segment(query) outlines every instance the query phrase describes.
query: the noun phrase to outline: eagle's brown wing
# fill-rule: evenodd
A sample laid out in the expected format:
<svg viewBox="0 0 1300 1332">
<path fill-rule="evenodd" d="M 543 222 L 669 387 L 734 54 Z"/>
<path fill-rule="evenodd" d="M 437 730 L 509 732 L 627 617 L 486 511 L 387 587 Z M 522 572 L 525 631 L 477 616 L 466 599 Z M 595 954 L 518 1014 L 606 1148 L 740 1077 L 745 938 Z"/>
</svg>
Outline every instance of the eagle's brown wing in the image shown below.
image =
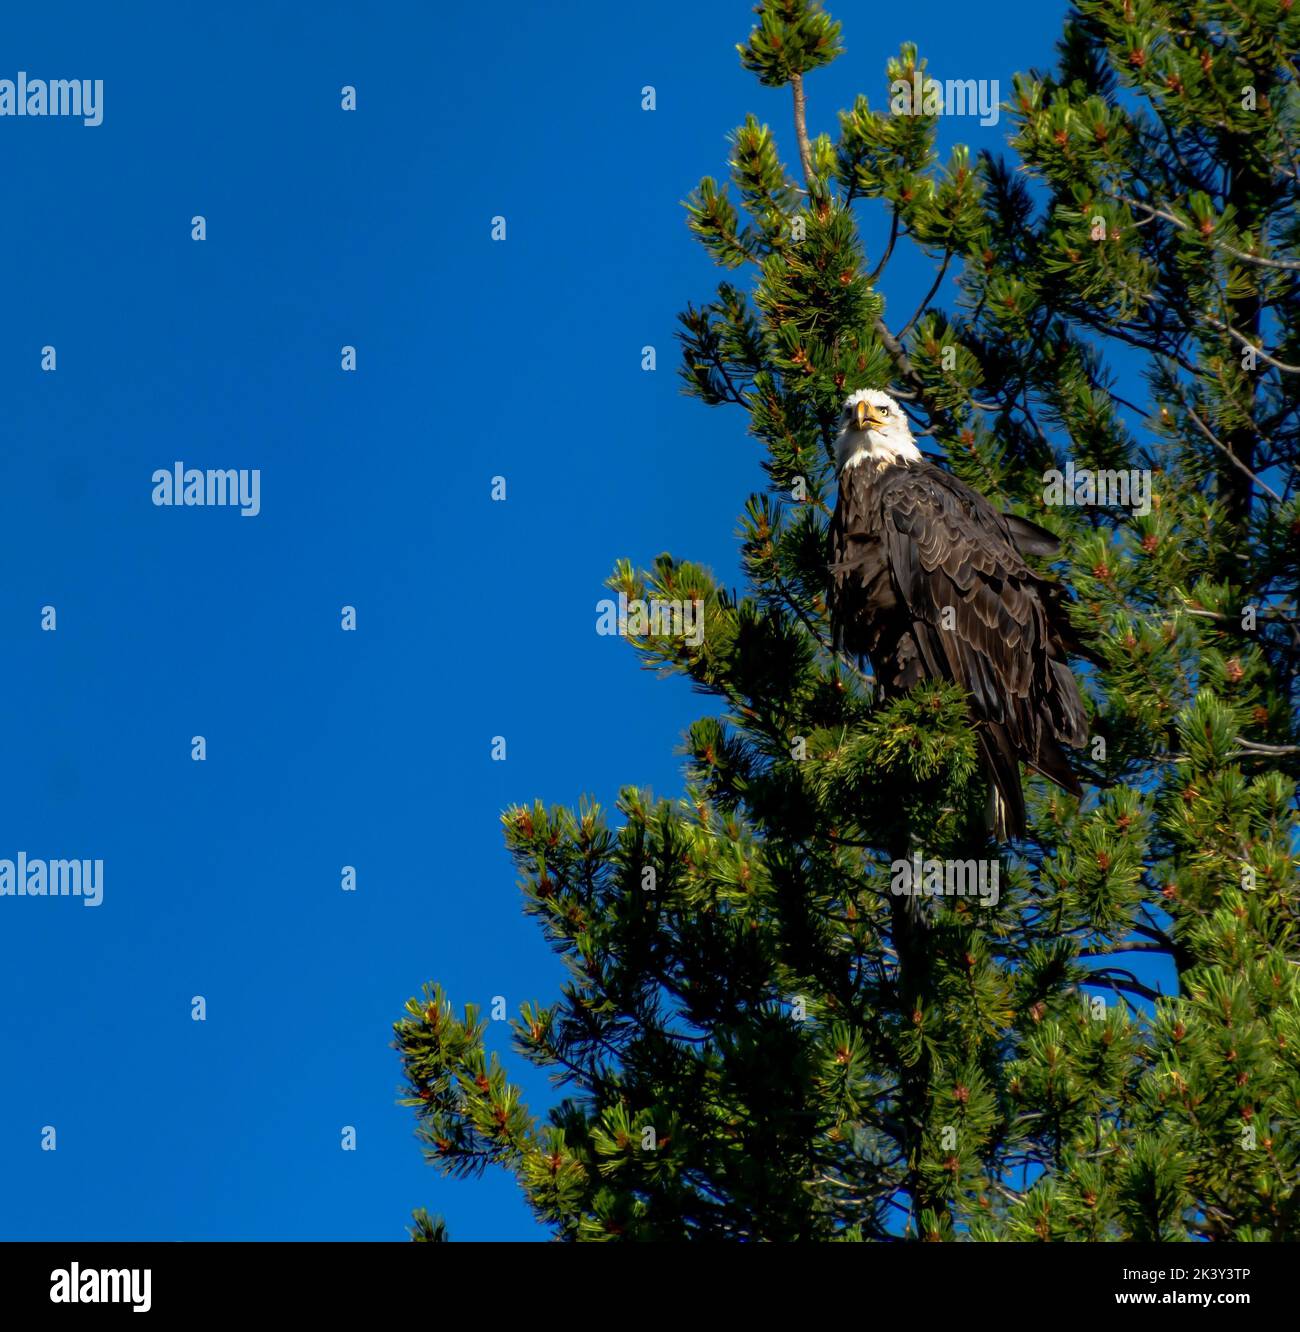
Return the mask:
<svg viewBox="0 0 1300 1332">
<path fill-rule="evenodd" d="M 830 585 L 829 607 L 836 649 L 858 657 L 872 656 L 875 669 L 881 671 L 884 664 L 874 658 L 886 617 L 896 604 L 878 498 L 873 484 L 874 472 L 866 467 L 846 467 L 840 476 L 837 504 L 829 527 Z"/>
<path fill-rule="evenodd" d="M 975 716 L 1005 731 L 1006 740 L 1021 759 L 1078 795 L 1080 788 L 1058 745 L 1080 746 L 1086 740 L 1086 715 L 1076 685 L 1060 650 L 1055 619 L 1061 612 L 1046 583 L 1025 562 L 1008 521 L 984 497 L 938 467 L 925 463 L 888 469 L 878 483 L 887 555 L 900 601 L 907 606 L 920 654 L 930 672 L 963 685 L 970 693 Z"/>
<path fill-rule="evenodd" d="M 1020 548 L 1050 553 L 1052 536 L 1022 519 L 1016 528 L 977 492 L 933 464 L 924 462 L 873 469 L 846 467 L 831 532 L 832 612 L 839 646 L 874 658 L 884 633 L 890 633 L 887 687 L 908 687 L 921 678 L 942 678 L 962 685 L 970 695 L 972 714 L 981 724 L 977 739 L 988 775 L 1004 801 L 1011 832 L 1023 832 L 1024 812 L 1017 763 L 1021 760 L 1077 795 L 1082 791 L 1060 747 L 1081 745 L 1086 738 L 1086 714 L 1068 664 L 1062 630 L 1063 602 L 1026 563 Z"/>
</svg>

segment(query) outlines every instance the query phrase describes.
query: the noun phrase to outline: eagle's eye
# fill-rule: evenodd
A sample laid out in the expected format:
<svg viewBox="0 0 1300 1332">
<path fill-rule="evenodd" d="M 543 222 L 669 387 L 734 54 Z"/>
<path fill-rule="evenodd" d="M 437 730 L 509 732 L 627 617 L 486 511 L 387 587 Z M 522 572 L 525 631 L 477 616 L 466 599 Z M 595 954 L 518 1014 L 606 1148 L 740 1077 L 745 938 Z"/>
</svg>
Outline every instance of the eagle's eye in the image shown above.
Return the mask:
<svg viewBox="0 0 1300 1332">
<path fill-rule="evenodd" d="M 886 406 L 882 405 L 879 409 L 880 413 L 882 417 L 888 417 L 890 414 L 890 409 Z"/>
</svg>

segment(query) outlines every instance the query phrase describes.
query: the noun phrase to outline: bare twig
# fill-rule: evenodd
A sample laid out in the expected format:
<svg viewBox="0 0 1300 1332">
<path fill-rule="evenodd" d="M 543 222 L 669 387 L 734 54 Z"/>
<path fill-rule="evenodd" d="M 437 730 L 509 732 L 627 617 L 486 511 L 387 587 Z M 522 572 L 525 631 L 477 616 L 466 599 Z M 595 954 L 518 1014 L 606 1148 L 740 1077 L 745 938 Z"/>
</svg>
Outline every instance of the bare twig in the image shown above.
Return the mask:
<svg viewBox="0 0 1300 1332">
<path fill-rule="evenodd" d="M 1204 317 L 1210 325 L 1228 334 L 1241 345 L 1249 349 L 1254 356 L 1282 372 L 1290 374 L 1300 374 L 1300 366 L 1289 365 L 1274 358 L 1252 342 L 1240 331 L 1206 312 Z"/>
<path fill-rule="evenodd" d="M 947 272 L 952 256 L 952 250 L 946 248 L 941 266 L 928 292 L 912 316 L 898 333 L 898 338 L 901 342 L 920 317 L 925 312 L 938 290 Z"/>
<path fill-rule="evenodd" d="M 1235 453 L 1219 440 L 1180 393 L 1179 398 L 1184 409 L 1201 434 L 1228 458 L 1234 465 L 1266 494 L 1277 503 L 1282 503 L 1281 497 L 1238 458 Z"/>
<path fill-rule="evenodd" d="M 794 73 L 791 79 L 793 94 L 795 128 L 802 168 L 807 187 L 811 192 L 813 175 L 811 149 L 806 122 L 806 102 L 801 73 Z"/>
<path fill-rule="evenodd" d="M 1237 742 L 1242 749 L 1249 753 L 1255 753 L 1267 755 L 1282 755 L 1300 753 L 1300 746 L 1292 745 L 1274 745 L 1251 741 L 1238 737 Z"/>
<path fill-rule="evenodd" d="M 1122 994 L 1134 994 L 1151 1002 L 1162 998 L 1161 992 L 1144 985 L 1129 971 L 1117 968 L 1105 968 L 1089 973 L 1089 979 L 1080 979 L 1079 984 L 1081 988 L 1106 988 Z"/>
<path fill-rule="evenodd" d="M 1101 957 L 1123 952 L 1166 953 L 1170 951 L 1169 947 L 1155 943 L 1140 943 L 1132 941 L 1121 941 L 1104 948 L 1080 950 L 1077 955 L 1081 957 Z"/>
<path fill-rule="evenodd" d="M 877 265 L 868 276 L 868 281 L 874 284 L 881 274 L 888 263 L 895 247 L 899 232 L 900 213 L 896 202 L 892 209 L 891 226 L 887 244 Z"/>
</svg>

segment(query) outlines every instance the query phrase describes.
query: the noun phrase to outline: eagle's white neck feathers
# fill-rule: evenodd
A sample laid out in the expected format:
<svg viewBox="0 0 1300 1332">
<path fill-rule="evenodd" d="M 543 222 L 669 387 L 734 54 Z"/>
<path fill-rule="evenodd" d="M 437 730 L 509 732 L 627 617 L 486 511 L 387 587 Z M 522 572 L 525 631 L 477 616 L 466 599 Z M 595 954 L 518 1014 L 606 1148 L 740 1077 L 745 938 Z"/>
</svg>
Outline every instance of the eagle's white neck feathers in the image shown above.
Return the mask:
<svg viewBox="0 0 1300 1332">
<path fill-rule="evenodd" d="M 845 402 L 836 443 L 837 471 L 866 462 L 877 466 L 886 463 L 908 464 L 921 459 L 922 455 L 913 438 L 906 415 L 895 400 L 881 390 L 863 389 L 852 394 Z"/>
</svg>

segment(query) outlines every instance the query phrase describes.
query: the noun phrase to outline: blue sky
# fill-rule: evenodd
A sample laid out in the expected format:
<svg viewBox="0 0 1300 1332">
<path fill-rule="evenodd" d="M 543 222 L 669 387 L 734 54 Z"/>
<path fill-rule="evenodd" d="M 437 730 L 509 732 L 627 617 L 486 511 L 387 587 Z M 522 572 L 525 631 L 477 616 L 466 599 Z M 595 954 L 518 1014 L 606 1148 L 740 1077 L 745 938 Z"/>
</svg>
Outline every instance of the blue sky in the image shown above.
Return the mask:
<svg viewBox="0 0 1300 1332">
<path fill-rule="evenodd" d="M 446 1214 L 456 1239 L 541 1237 L 508 1178 L 453 1184 L 422 1163 L 389 1041 L 405 998 L 436 977 L 460 1003 L 553 998 L 562 970 L 520 908 L 497 817 L 512 800 L 610 801 L 625 782 L 679 790 L 679 734 L 708 704 L 640 669 L 624 644 L 595 635 L 595 605 L 614 559 L 672 551 L 736 582 L 735 518 L 762 475 L 741 418 L 680 395 L 673 332 L 680 307 L 710 297 L 718 275 L 684 227 L 680 202 L 702 174 L 725 175 L 726 132 L 754 110 L 791 150 L 787 94 L 759 88 L 733 52 L 752 21 L 749 6 L 535 5 L 64 4 L 11 8 L 0 21 L 0 78 L 103 78 L 104 123 L 0 117 L 5 182 L 0 249 L 7 257 L 0 339 L 4 761 L 0 766 L 0 854 L 104 859 L 104 904 L 0 897 L 0 1238 L 401 1239 L 412 1206 Z M 999 78 L 1049 61 L 1064 5 L 895 7 L 840 0 L 848 55 L 808 81 L 814 133 L 861 89 L 882 105 L 884 60 L 913 38 L 941 77 Z M 151 505 L 153 470 L 186 466 L 261 469 L 261 513 Z M 903 254 L 883 289 L 906 318 L 931 271 Z M 1000 145 L 1008 127 L 944 124 L 943 144 Z M 641 372 L 642 345 L 658 347 L 658 371 Z M 342 865 L 357 866 L 358 891 L 340 891 Z M 340 371 L 342 345 L 357 347 L 357 373 Z M 358 632 L 339 630 L 343 605 L 357 607 Z M 342 85 L 358 88 L 357 112 L 339 109 Z M 493 475 L 507 477 L 508 502 L 490 501 Z M 490 761 L 492 736 L 507 737 L 508 761 Z M 57 607 L 57 632 L 40 631 L 42 606 Z M 39 1150 L 42 1126 L 57 1128 L 58 1151 Z M 340 1150 L 342 1126 L 356 1127 L 358 1151 Z M 40 371 L 44 345 L 57 347 L 57 371 Z M 193 215 L 207 218 L 207 241 L 190 240 Z M 644 84 L 656 86 L 657 111 L 640 110 Z M 191 1021 L 192 996 L 205 996 L 207 1022 Z M 206 737 L 207 761 L 191 761 L 193 735 Z M 507 218 L 507 241 L 489 239 L 496 214 Z"/>
</svg>

